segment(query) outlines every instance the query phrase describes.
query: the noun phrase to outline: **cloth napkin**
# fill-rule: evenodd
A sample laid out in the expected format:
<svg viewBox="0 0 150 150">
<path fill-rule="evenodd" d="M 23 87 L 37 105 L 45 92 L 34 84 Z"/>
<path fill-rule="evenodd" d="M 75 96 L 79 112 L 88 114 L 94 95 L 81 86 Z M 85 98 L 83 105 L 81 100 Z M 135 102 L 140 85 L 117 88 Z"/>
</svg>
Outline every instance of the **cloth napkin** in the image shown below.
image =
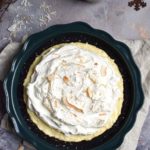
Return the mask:
<svg viewBox="0 0 150 150">
<path fill-rule="evenodd" d="M 131 51 L 136 63 L 138 66 L 141 72 L 142 76 L 142 84 L 144 92 L 145 98 L 144 104 L 143 105 L 141 109 L 138 113 L 136 121 L 133 128 L 127 133 L 122 144 L 117 150 L 134 150 L 136 149 L 141 130 L 142 127 L 146 117 L 148 113 L 148 111 L 150 104 L 150 100 L 149 102 L 150 96 L 150 90 L 149 92 L 150 86 L 150 57 L 149 59 L 150 53 L 150 40 L 121 40 L 128 45 L 131 50 Z M 7 72 L 10 68 L 11 63 L 13 58 L 17 53 L 20 49 L 20 47 L 21 43 L 13 42 L 11 43 L 10 43 L 4 48 L 0 54 L 0 80 L 3 80 L 5 77 L 7 73 Z M 8 122 L 8 116 L 9 115 L 5 114 L 1 122 L 1 128 L 3 128 L 7 129 L 15 134 L 12 130 Z M 21 145 L 17 145 L 15 146 L 19 148 L 17 149 L 26 149 L 24 150 L 30 149 L 30 150 L 34 149 L 33 147 L 29 145 L 26 141 L 23 141 Z"/>
</svg>

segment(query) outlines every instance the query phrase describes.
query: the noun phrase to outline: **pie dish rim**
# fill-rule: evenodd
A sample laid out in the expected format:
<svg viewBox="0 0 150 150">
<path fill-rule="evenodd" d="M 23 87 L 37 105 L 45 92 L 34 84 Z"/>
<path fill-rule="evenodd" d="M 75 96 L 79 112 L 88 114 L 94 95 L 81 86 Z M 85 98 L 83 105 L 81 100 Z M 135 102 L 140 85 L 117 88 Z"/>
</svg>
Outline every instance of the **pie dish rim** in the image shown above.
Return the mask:
<svg viewBox="0 0 150 150">
<path fill-rule="evenodd" d="M 102 145 L 98 145 L 100 146 L 93 148 L 96 149 L 114 149 L 118 147 L 122 142 L 126 133 L 132 128 L 135 121 L 137 112 L 138 112 L 142 105 L 144 101 L 144 97 L 141 84 L 141 76 L 139 70 L 136 65 L 134 61 L 131 53 L 128 47 L 123 43 L 114 39 L 114 38 L 104 31 L 95 29 L 91 27 L 87 24 L 82 22 L 74 22 L 74 23 L 59 25 L 55 25 L 41 32 L 31 35 L 26 41 L 23 46 L 21 51 L 18 53 L 14 59 L 10 70 L 4 81 L 4 89 L 6 100 L 6 108 L 9 115 L 10 116 L 15 128 L 16 132 L 22 137 L 31 143 L 37 148 L 40 150 L 44 149 L 42 148 L 48 149 L 46 148 L 54 149 L 54 147 L 48 143 L 39 140 L 39 137 L 34 136 L 28 128 L 24 125 L 23 120 L 22 122 L 23 117 L 18 111 L 16 107 L 16 99 L 14 99 L 14 87 L 13 89 L 14 84 L 17 84 L 14 79 L 18 76 L 17 72 L 17 68 L 18 68 L 20 63 L 24 58 L 31 50 L 36 48 L 47 40 L 51 36 L 58 35 L 64 33 L 64 34 L 70 32 L 79 32 L 93 35 L 104 40 L 105 41 L 110 45 L 117 50 L 125 61 L 126 61 L 131 73 L 133 82 L 134 84 L 134 97 L 133 101 L 134 101 L 131 111 L 126 122 L 119 132 L 109 141 L 108 141 Z"/>
</svg>

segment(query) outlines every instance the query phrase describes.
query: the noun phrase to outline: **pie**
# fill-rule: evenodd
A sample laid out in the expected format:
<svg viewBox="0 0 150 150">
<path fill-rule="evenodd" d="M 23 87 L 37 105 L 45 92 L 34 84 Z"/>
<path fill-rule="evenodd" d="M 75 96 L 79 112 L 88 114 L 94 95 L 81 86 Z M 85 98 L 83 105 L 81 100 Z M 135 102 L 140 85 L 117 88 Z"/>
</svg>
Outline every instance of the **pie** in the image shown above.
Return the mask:
<svg viewBox="0 0 150 150">
<path fill-rule="evenodd" d="M 24 100 L 26 104 L 27 111 L 33 123 L 42 131 L 47 135 L 63 141 L 74 142 L 79 142 L 84 140 L 88 141 L 100 135 L 113 126 L 121 112 L 123 101 L 123 79 L 118 67 L 114 60 L 108 56 L 105 51 L 97 47 L 87 43 L 75 42 L 73 43 L 64 43 L 53 46 L 44 51 L 41 55 L 37 56 L 33 63 L 31 65 L 24 81 Z"/>
</svg>

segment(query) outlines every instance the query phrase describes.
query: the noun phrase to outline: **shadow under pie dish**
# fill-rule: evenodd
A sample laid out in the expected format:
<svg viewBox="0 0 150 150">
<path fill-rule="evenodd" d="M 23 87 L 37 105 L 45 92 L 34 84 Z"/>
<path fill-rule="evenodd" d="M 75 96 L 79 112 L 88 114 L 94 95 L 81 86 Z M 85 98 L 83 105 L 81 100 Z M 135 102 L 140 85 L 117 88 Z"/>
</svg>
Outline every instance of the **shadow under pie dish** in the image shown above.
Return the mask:
<svg viewBox="0 0 150 150">
<path fill-rule="evenodd" d="M 143 102 L 143 94 L 140 81 L 140 74 L 133 60 L 130 52 L 127 46 L 120 42 L 116 41 L 108 34 L 106 32 L 94 29 L 84 23 L 78 22 L 69 24 L 53 26 L 42 32 L 32 35 L 25 43 L 20 53 L 15 58 L 11 69 L 4 82 L 4 86 L 7 104 L 7 110 L 10 115 L 15 126 L 16 131 L 25 139 L 34 145 L 37 149 L 82 149 L 86 148 L 91 149 L 114 149 L 120 145 L 126 132 L 132 127 L 136 117 L 136 114 Z M 115 86 L 117 79 L 116 79 L 113 85 L 113 80 L 105 80 L 104 76 L 108 74 L 108 78 L 113 76 L 110 76 L 111 68 L 117 75 L 114 77 L 120 77 L 120 82 L 119 86 Z M 115 92 L 118 88 L 120 94 L 116 101 L 113 97 L 113 101 L 119 102 L 112 105 L 112 93 L 110 91 L 111 87 Z M 42 96 L 42 105 L 36 106 L 38 101 L 35 101 L 35 97 L 32 99 L 33 94 L 29 94 L 32 89 L 36 95 L 40 100 Z M 46 57 L 50 57 L 58 55 L 59 52 L 61 58 L 53 59 L 54 63 L 50 60 L 45 64 L 43 63 Z M 47 98 L 44 93 L 49 85 L 52 87 Z M 51 75 L 51 70 L 55 69 L 57 63 L 59 64 L 57 68 L 56 74 L 53 79 L 54 71 Z M 48 118 L 46 112 L 47 110 L 51 111 L 52 117 Z M 39 67 L 43 72 L 40 71 L 39 76 L 34 72 L 38 70 Z M 99 107 L 106 106 L 104 113 Z M 108 105 L 105 104 L 106 100 L 102 102 L 107 96 Z M 80 50 L 83 57 L 82 59 L 79 54 Z M 95 104 L 92 111 L 91 105 L 94 105 Z M 101 103 L 98 102 L 101 96 Z M 48 109 L 43 110 L 42 106 Z M 60 62 L 65 64 L 60 66 Z M 44 71 L 44 81 L 42 77 Z M 86 84 L 81 84 L 83 80 Z M 39 79 L 34 83 L 34 82 L 36 78 Z M 107 82 L 112 83 L 113 87 Z M 100 127 L 104 130 L 99 131 Z M 47 64 L 51 66 L 46 68 Z M 45 116 L 42 114 L 45 110 Z M 113 115 L 115 111 L 119 112 Z M 28 103 L 32 102 L 32 106 Z M 110 120 L 110 124 L 106 120 Z M 63 55 L 66 56 L 63 60 Z M 39 86 L 32 86 L 33 84 Z M 107 94 L 103 91 L 107 91 Z M 67 70 L 72 70 L 68 72 Z M 79 73 L 75 75 L 78 71 Z"/>
</svg>

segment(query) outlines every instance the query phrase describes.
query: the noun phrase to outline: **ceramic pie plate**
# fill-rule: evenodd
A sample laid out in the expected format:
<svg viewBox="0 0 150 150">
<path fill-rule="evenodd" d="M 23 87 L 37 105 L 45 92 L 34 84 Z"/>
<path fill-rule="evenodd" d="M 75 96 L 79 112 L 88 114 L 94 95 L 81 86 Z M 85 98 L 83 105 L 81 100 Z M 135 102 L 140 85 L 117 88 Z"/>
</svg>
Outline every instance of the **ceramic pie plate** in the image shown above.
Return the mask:
<svg viewBox="0 0 150 150">
<path fill-rule="evenodd" d="M 14 59 L 10 70 L 7 76 L 4 81 L 4 89 L 6 100 L 6 107 L 7 111 L 11 118 L 14 125 L 16 131 L 22 138 L 26 140 L 34 146 L 39 150 L 62 150 L 60 149 L 69 150 L 75 149 L 80 150 L 84 149 L 103 150 L 112 150 L 117 148 L 122 142 L 126 133 L 133 127 L 136 117 L 137 113 L 141 107 L 143 103 L 144 98 L 143 93 L 141 86 L 141 78 L 140 73 L 133 59 L 130 51 L 128 47 L 123 43 L 115 40 L 114 38 L 104 31 L 95 29 L 91 27 L 87 24 L 82 22 L 75 22 L 69 24 L 59 25 L 55 25 L 41 32 L 31 35 L 26 41 L 22 47 L 22 49 Z M 62 43 L 69 43 L 72 42 L 80 42 L 87 43 L 94 45 L 99 48 L 104 50 L 112 59 L 114 59 L 123 77 L 124 83 L 124 100 L 122 108 L 121 113 L 117 120 L 112 127 L 97 137 L 89 141 L 73 142 L 65 142 L 48 136 L 38 129 L 36 125 L 31 121 L 29 116 L 27 112 L 26 105 L 23 99 L 23 83 L 26 76 L 28 72 L 30 66 L 36 57 L 49 47 Z"/>
</svg>

